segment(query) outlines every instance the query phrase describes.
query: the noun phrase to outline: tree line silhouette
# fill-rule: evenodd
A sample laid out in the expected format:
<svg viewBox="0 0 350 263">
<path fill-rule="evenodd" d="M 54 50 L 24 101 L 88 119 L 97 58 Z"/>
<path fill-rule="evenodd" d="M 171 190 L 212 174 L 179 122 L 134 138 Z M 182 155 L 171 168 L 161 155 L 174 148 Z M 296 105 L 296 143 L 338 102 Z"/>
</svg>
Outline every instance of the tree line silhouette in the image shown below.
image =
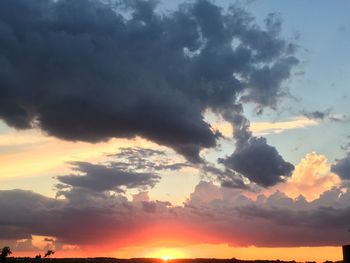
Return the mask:
<svg viewBox="0 0 350 263">
<path fill-rule="evenodd" d="M 12 252 L 9 246 L 6 246 L 1 249 L 0 258 L 1 261 L 5 261 L 12 253 Z M 55 251 L 51 250 L 47 250 L 43 258 L 48 258 L 52 255 L 55 254 Z M 39 254 L 35 256 L 35 259 L 40 259 L 42 258 L 41 254 Z"/>
<path fill-rule="evenodd" d="M 8 256 L 12 254 L 12 252 L 10 248 L 11 247 L 6 246 L 4 247 L 3 247 L 1 251 L 0 258 L 2 261 L 5 261 Z"/>
</svg>

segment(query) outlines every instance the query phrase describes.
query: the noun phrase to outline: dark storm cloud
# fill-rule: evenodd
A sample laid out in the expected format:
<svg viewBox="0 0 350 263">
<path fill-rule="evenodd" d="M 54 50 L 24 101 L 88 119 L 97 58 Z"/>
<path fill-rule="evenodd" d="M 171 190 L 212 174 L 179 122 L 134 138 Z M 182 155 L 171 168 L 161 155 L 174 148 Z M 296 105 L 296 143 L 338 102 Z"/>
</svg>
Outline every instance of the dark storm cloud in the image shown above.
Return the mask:
<svg viewBox="0 0 350 263">
<path fill-rule="evenodd" d="M 240 149 L 235 151 L 232 155 L 223 161 L 226 166 L 240 173 L 246 177 L 251 181 L 261 186 L 267 187 L 272 186 L 279 182 L 283 181 L 283 176 L 290 176 L 295 167 L 291 163 L 284 161 L 275 148 L 267 144 L 265 138 L 261 138 L 251 137 L 245 146 Z"/>
<path fill-rule="evenodd" d="M 156 6 L 154 1 L 124 1 L 119 5 L 100 0 L 17 0 L 2 0 L 0 5 L 0 116 L 8 125 L 21 129 L 39 127 L 51 135 L 68 140 L 96 142 L 115 137 L 129 138 L 139 136 L 173 148 L 192 162 L 200 162 L 199 152 L 202 148 L 215 147 L 218 136 L 203 119 L 204 110 L 211 109 L 219 113 L 232 106 L 241 97 L 242 101 L 255 103 L 262 107 L 275 107 L 279 97 L 285 93 L 282 84 L 297 61 L 293 54 L 294 46 L 279 37 L 280 21 L 274 14 L 268 17 L 263 28 L 255 24 L 251 16 L 243 10 L 233 6 L 227 11 L 205 0 L 184 4 L 177 11 L 161 15 L 154 11 Z"/>
<path fill-rule="evenodd" d="M 261 137 L 255 137 L 250 130 L 250 123 L 243 115 L 242 105 L 237 105 L 229 111 L 224 112 L 224 116 L 227 121 L 231 122 L 234 132 L 234 137 L 236 140 L 236 148 L 232 155 L 228 157 L 219 159 L 219 162 L 225 165 L 226 169 L 231 169 L 233 171 L 231 179 L 235 179 L 237 172 L 258 185 L 265 187 L 272 186 L 283 181 L 286 177 L 291 176 L 295 166 L 284 160 L 275 147 L 268 144 L 265 138 Z M 226 175 L 224 179 L 221 178 L 223 184 L 230 187 L 230 177 Z M 232 185 L 235 186 L 236 182 Z"/>
<path fill-rule="evenodd" d="M 122 191 L 122 188 L 144 188 L 153 187 L 159 180 L 161 176 L 151 173 L 144 173 L 130 172 L 121 170 L 118 166 L 112 163 L 108 164 L 93 164 L 86 162 L 74 162 L 72 164 L 75 171 L 79 173 L 79 175 L 75 174 L 70 175 L 58 176 L 57 179 L 62 183 L 68 186 L 75 187 L 80 187 L 85 188 L 96 191 L 108 191 L 106 190 Z"/>
<path fill-rule="evenodd" d="M 350 155 L 348 155 L 348 156 L 342 159 L 338 160 L 337 161 L 333 166 L 332 164 L 331 171 L 333 172 L 340 176 L 342 179 L 346 180 L 350 180 Z"/>
</svg>

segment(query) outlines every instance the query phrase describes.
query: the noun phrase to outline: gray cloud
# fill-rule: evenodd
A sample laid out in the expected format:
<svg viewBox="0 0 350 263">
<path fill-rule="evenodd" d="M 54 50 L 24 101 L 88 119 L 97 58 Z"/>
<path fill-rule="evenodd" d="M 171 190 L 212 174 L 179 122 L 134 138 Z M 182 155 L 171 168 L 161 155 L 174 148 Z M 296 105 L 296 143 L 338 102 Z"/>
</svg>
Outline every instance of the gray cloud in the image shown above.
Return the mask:
<svg viewBox="0 0 350 263">
<path fill-rule="evenodd" d="M 96 191 L 107 191 L 109 190 L 120 191 L 124 188 L 138 188 L 143 189 L 149 187 L 153 187 L 159 180 L 161 176 L 151 173 L 143 173 L 123 171 L 116 165 L 112 163 L 106 164 L 93 164 L 86 162 L 73 162 L 73 169 L 80 174 L 75 174 L 59 176 L 57 178 L 60 182 L 68 186 L 77 188 L 80 187 Z"/>
<path fill-rule="evenodd" d="M 224 112 L 224 118 L 232 124 L 236 141 L 236 148 L 232 155 L 225 158 L 220 158 L 218 161 L 225 165 L 226 169 L 230 169 L 234 171 L 231 177 L 235 182 L 236 172 L 247 178 L 252 182 L 264 187 L 272 186 L 284 180 L 284 178 L 291 176 L 292 172 L 294 169 L 294 165 L 284 160 L 282 156 L 278 152 L 275 147 L 268 145 L 266 139 L 262 137 L 255 137 L 250 130 L 250 123 L 243 115 L 243 110 L 242 105 L 237 105 L 234 109 Z M 230 186 L 230 176 L 225 176 L 223 182 L 226 186 Z M 236 182 L 232 185 L 235 186 Z"/>
<path fill-rule="evenodd" d="M 169 159 L 164 151 L 138 147 L 130 147 L 128 148 L 121 148 L 118 153 L 106 155 L 110 160 L 104 163 L 74 162 L 70 162 L 72 173 L 67 175 L 60 175 L 55 178 L 60 182 L 56 185 L 57 196 L 66 196 L 78 195 L 82 193 L 86 194 L 90 191 L 96 192 L 92 195 L 108 191 L 112 191 L 120 193 L 130 189 L 146 190 L 153 187 L 159 182 L 160 178 L 159 172 L 167 170 L 172 171 L 176 171 L 185 167 L 194 166 L 186 162 L 175 162 Z"/>
<path fill-rule="evenodd" d="M 37 222 L 43 222 L 44 217 L 46 220 L 53 216 L 51 212 L 61 207 L 62 203 L 59 201 L 31 192 L 17 189 L 17 190 L 0 191 L 0 210 L 2 211 L 0 221 L 0 227 L 2 231 L 0 233 L 0 239 L 30 239 L 32 234 L 37 231 Z"/>
<path fill-rule="evenodd" d="M 140 136 L 172 148 L 192 162 L 200 162 L 199 151 L 203 148 L 214 147 L 219 136 L 211 130 L 210 125 L 203 120 L 203 112 L 207 109 L 212 109 L 219 113 L 231 106 L 241 97 L 242 101 L 255 103 L 263 107 L 275 107 L 278 100 L 284 93 L 282 84 L 297 61 L 293 55 L 294 46 L 279 37 L 280 23 L 278 17 L 271 15 L 265 20 L 265 27 L 258 26 L 247 12 L 234 6 L 226 11 L 206 0 L 186 4 L 167 14 L 157 14 L 154 1 L 125 1 L 121 4 L 112 5 L 102 0 L 17 1 L 3 0 L 0 4 L 0 65 L 2 69 L 0 76 L 0 117 L 9 125 L 19 129 L 38 127 L 51 135 L 68 140 L 96 142 L 115 137 L 130 138 Z"/>
<path fill-rule="evenodd" d="M 344 158 L 337 161 L 333 166 L 332 164 L 331 171 L 333 172 L 340 176 L 342 179 L 346 180 L 350 180 L 350 155 L 349 155 Z"/>
<path fill-rule="evenodd" d="M 261 138 L 251 137 L 245 146 L 240 149 L 235 151 L 232 155 L 223 161 L 226 166 L 240 173 L 246 177 L 251 181 L 256 183 L 261 186 L 267 187 L 272 186 L 279 182 L 284 181 L 283 176 L 286 177 L 291 176 L 294 167 L 291 163 L 284 161 L 275 148 L 267 144 L 265 138 Z"/>
<path fill-rule="evenodd" d="M 114 165 L 126 170 L 131 171 L 139 170 L 144 171 L 152 171 L 150 172 L 159 171 L 170 170 L 174 171 L 179 170 L 182 168 L 192 166 L 192 164 L 188 162 L 174 162 L 169 158 L 167 156 L 165 151 L 156 150 L 152 149 L 137 147 L 129 147 L 125 148 L 121 148 L 118 153 L 107 155 L 113 158 L 117 158 L 118 161 L 113 162 Z"/>
<path fill-rule="evenodd" d="M 243 178 L 242 175 L 230 169 L 225 169 L 223 170 L 216 167 L 209 163 L 206 164 L 201 166 L 200 167 L 200 172 L 202 173 L 202 177 L 204 178 L 208 178 L 210 180 L 216 180 L 220 182 L 222 186 L 226 187 L 242 189 L 249 189 L 250 185 L 245 183 Z"/>
<path fill-rule="evenodd" d="M 305 116 L 310 119 L 321 121 L 341 122 L 347 122 L 350 120 L 349 116 L 345 115 L 340 115 L 334 114 L 332 113 L 332 109 L 327 109 L 323 111 L 315 110 L 317 111 L 304 111 L 301 113 Z"/>
<path fill-rule="evenodd" d="M 304 116 L 305 116 L 310 119 L 323 120 L 332 112 L 330 111 L 332 110 L 328 109 L 324 111 L 317 111 L 319 110 L 315 111 L 307 112 L 305 111 L 303 112 Z"/>
</svg>

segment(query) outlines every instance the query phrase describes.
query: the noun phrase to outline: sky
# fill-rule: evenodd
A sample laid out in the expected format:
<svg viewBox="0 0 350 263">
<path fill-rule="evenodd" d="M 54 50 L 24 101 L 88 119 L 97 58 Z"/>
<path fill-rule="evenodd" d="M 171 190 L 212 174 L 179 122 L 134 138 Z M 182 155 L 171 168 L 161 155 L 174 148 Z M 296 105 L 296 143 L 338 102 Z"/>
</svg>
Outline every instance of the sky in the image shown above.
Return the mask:
<svg viewBox="0 0 350 263">
<path fill-rule="evenodd" d="M 9 245 L 16 256 L 32 256 L 49 249 L 54 250 L 57 257 L 111 256 L 124 258 L 141 257 L 175 258 L 196 257 L 255 259 L 276 259 L 306 261 L 341 260 L 341 245 L 350 243 L 350 142 L 349 83 L 350 5 L 349 1 L 207 0 L 184 1 L 176 0 L 147 1 L 83 0 L 1 0 L 0 8 L 0 246 Z"/>
</svg>

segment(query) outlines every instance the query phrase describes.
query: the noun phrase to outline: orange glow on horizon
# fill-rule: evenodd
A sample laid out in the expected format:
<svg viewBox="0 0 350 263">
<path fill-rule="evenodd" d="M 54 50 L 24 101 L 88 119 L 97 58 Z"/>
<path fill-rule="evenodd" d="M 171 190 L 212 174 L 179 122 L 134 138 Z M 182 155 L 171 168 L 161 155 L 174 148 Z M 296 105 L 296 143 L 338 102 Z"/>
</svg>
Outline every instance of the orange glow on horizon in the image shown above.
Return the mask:
<svg viewBox="0 0 350 263">
<path fill-rule="evenodd" d="M 187 258 L 212 258 L 225 259 L 236 258 L 242 260 L 278 260 L 303 262 L 310 261 L 323 262 L 330 260 L 334 262 L 342 259 L 342 247 L 336 247 L 278 247 L 274 248 L 256 247 L 252 246 L 248 247 L 233 247 L 227 244 L 194 244 L 192 245 L 175 247 L 171 248 L 134 247 L 126 248 L 121 251 L 115 251 L 117 252 L 113 255 L 118 258 L 144 257 L 149 258 L 158 258 L 167 261 L 172 259 Z"/>
<path fill-rule="evenodd" d="M 97 251 L 96 248 L 86 249 L 82 249 L 78 247 L 73 247 L 66 246 L 61 250 L 57 250 L 53 258 L 61 258 L 74 257 L 78 258 L 95 257 L 107 257 L 111 256 L 117 258 L 156 258 L 161 259 L 165 262 L 173 259 L 190 258 L 211 258 L 226 259 L 235 258 L 243 260 L 278 260 L 304 262 L 309 261 L 324 262 L 329 259 L 334 262 L 342 259 L 342 247 L 293 247 L 287 248 L 279 247 L 275 248 L 251 247 L 233 247 L 226 244 L 194 244 L 189 246 L 159 247 L 145 246 L 121 248 L 113 252 L 109 251 Z M 14 251 L 13 257 L 23 257 L 28 256 L 33 257 L 39 253 L 43 254 L 46 250 L 40 250 L 36 251 Z"/>
</svg>

